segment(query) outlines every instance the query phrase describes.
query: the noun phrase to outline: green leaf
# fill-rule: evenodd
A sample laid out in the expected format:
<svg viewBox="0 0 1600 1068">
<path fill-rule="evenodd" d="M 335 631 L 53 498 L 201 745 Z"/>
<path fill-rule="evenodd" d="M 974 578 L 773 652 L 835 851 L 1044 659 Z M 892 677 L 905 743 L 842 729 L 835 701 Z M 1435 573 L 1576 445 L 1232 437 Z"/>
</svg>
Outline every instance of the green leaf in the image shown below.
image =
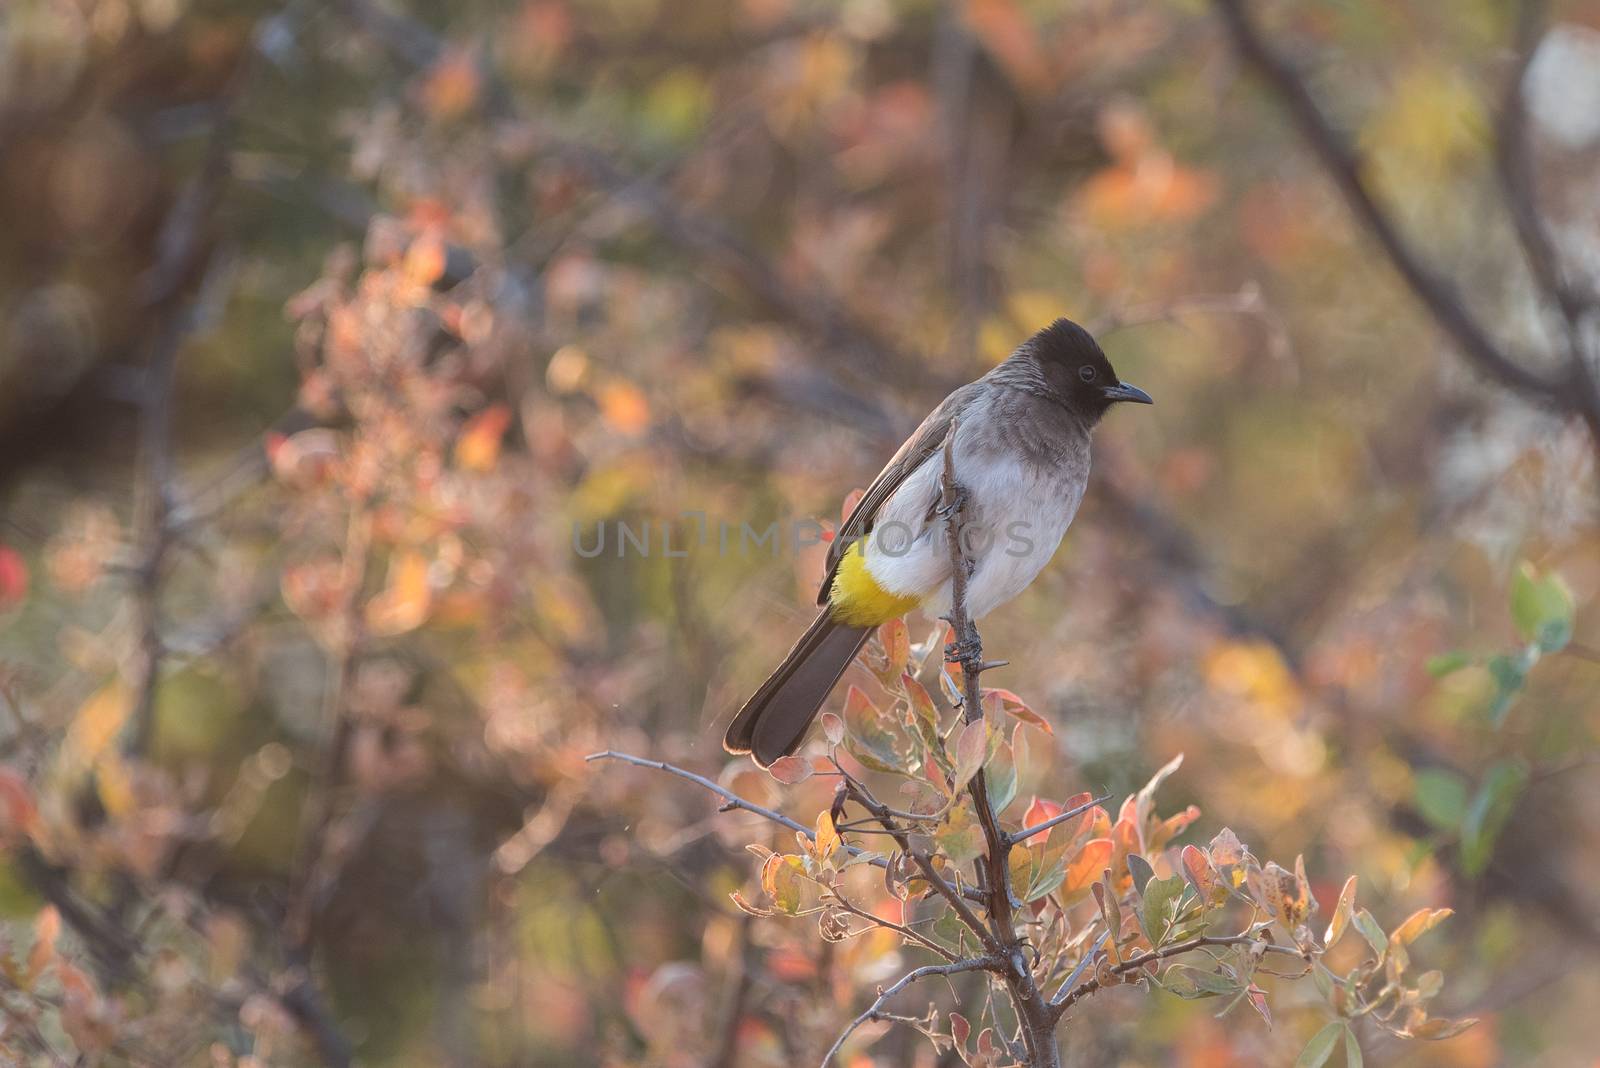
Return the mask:
<svg viewBox="0 0 1600 1068">
<path fill-rule="evenodd" d="M 1503 830 L 1528 779 L 1527 769 L 1519 761 L 1501 761 L 1490 768 L 1483 782 L 1463 816 L 1460 827 L 1461 837 L 1460 857 L 1463 870 L 1469 875 L 1476 877 L 1484 871 L 1493 854 L 1495 843 Z"/>
<path fill-rule="evenodd" d="M 1546 653 L 1558 651 L 1566 645 L 1572 634 L 1575 611 L 1573 596 L 1561 577 L 1553 572 L 1541 576 L 1530 562 L 1523 561 L 1512 580 L 1511 609 L 1514 623 L 1524 638 L 1535 643 Z"/>
<path fill-rule="evenodd" d="M 1320 1068 L 1326 1062 L 1345 1031 L 1345 1024 L 1341 1021 L 1333 1021 L 1318 1031 L 1305 1046 L 1294 1063 L 1295 1068 Z"/>
<path fill-rule="evenodd" d="M 1414 779 L 1414 801 L 1421 814 L 1438 829 L 1454 831 L 1460 825 L 1467 808 L 1468 784 L 1462 777 L 1451 771 L 1439 768 L 1428 768 L 1417 772 Z"/>
<path fill-rule="evenodd" d="M 988 725 L 981 719 L 963 725 L 956 744 L 956 762 L 952 792 L 959 793 L 982 767 L 988 752 Z"/>
<path fill-rule="evenodd" d="M 1142 894 L 1143 890 L 1147 883 L 1155 877 L 1153 869 L 1150 864 L 1141 854 L 1130 854 L 1127 858 L 1127 864 L 1135 890 Z"/>
<path fill-rule="evenodd" d="M 904 772 L 903 761 L 896 747 L 895 736 L 884 725 L 882 713 L 866 694 L 857 687 L 851 686 L 847 694 L 843 718 L 847 732 L 846 747 L 862 764 L 874 770 Z"/>
<path fill-rule="evenodd" d="M 1064 881 L 1066 870 L 1065 858 L 1063 857 L 1052 867 L 1044 867 L 1023 896 L 1024 903 L 1036 901 L 1055 891 Z"/>
<path fill-rule="evenodd" d="M 985 780 L 990 806 L 997 815 L 1003 812 L 1016 797 L 1018 777 L 1011 746 L 1001 742 L 985 768 Z"/>
<path fill-rule="evenodd" d="M 1354 924 L 1381 960 L 1388 946 L 1388 937 L 1369 910 L 1362 908 L 1354 915 Z"/>
<path fill-rule="evenodd" d="M 1442 678 L 1463 668 L 1470 665 L 1472 661 L 1469 655 L 1459 650 L 1431 657 L 1426 663 L 1426 671 L 1434 678 Z"/>
<path fill-rule="evenodd" d="M 1188 1000 L 1231 995 L 1240 992 L 1241 986 L 1234 978 L 1216 972 L 1206 971 L 1186 965 L 1179 964 L 1169 967 L 1159 980 L 1161 986 L 1177 996 Z"/>
<path fill-rule="evenodd" d="M 1530 665 L 1527 657 L 1502 654 L 1492 657 L 1486 665 L 1496 686 L 1496 692 L 1489 706 L 1488 717 L 1493 726 L 1500 727 L 1524 686 Z"/>
<path fill-rule="evenodd" d="M 1363 1068 L 1364 1060 L 1360 1045 L 1356 1035 L 1349 1025 L 1344 1024 L 1344 1047 L 1346 1062 L 1345 1068 Z"/>
<path fill-rule="evenodd" d="M 948 820 L 935 834 L 934 838 L 939 850 L 949 857 L 952 863 L 961 866 L 971 862 L 981 855 L 984 845 L 982 829 L 969 813 L 966 807 L 958 806 L 952 811 Z"/>
<path fill-rule="evenodd" d="M 1179 875 L 1163 879 L 1151 877 L 1145 887 L 1140 918 L 1142 928 L 1154 948 L 1160 946 L 1167 937 L 1176 914 L 1177 906 L 1185 888 L 1184 880 Z"/>
</svg>

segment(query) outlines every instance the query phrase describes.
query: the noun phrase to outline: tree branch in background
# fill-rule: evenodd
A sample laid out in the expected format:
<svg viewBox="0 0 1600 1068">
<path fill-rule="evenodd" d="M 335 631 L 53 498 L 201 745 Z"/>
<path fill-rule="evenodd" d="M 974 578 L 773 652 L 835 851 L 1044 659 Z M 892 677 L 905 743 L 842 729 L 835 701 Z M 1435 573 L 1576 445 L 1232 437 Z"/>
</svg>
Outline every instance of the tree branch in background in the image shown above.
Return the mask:
<svg viewBox="0 0 1600 1068">
<path fill-rule="evenodd" d="M 1527 136 L 1527 105 L 1524 87 L 1528 68 L 1542 38 L 1547 14 L 1547 0 L 1523 0 L 1518 9 L 1515 48 L 1516 59 L 1508 76 L 1503 100 L 1496 125 L 1495 157 L 1497 174 L 1506 206 L 1532 276 L 1546 299 L 1559 310 L 1565 327 L 1566 359 L 1592 431 L 1600 436 L 1596 420 L 1588 413 L 1600 411 L 1600 388 L 1587 355 L 1585 330 L 1587 318 L 1597 309 L 1597 294 L 1579 289 L 1568 276 L 1541 211 L 1533 171 L 1533 150 Z"/>
<path fill-rule="evenodd" d="M 1267 43 L 1245 0 L 1213 0 L 1214 6 L 1240 58 L 1257 73 L 1288 112 L 1294 124 L 1359 221 L 1370 232 L 1403 280 L 1464 357 L 1483 374 L 1528 400 L 1583 418 L 1600 449 L 1600 392 L 1595 391 L 1592 374 L 1580 354 L 1571 352 L 1559 374 L 1532 369 L 1510 354 L 1477 321 L 1448 281 L 1430 267 L 1376 200 L 1364 176 L 1364 162 L 1346 138 L 1333 127 L 1296 69 Z"/>
</svg>

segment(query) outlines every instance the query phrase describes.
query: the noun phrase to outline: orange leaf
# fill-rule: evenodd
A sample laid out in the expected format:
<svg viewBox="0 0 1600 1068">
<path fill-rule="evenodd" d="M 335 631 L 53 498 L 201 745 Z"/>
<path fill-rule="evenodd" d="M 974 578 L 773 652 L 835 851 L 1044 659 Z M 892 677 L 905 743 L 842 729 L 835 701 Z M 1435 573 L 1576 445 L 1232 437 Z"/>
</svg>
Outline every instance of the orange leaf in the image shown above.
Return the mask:
<svg viewBox="0 0 1600 1068">
<path fill-rule="evenodd" d="M 909 662 L 910 650 L 909 631 L 903 618 L 896 618 L 884 624 L 879 628 L 878 635 L 886 654 L 888 662 L 885 674 L 891 677 L 903 674 Z"/>
<path fill-rule="evenodd" d="M 1000 66 L 1021 88 L 1030 92 L 1043 92 L 1051 87 L 1054 80 L 1051 66 L 1040 43 L 1037 32 L 1015 0 L 967 0 L 963 16 L 966 24 Z"/>
<path fill-rule="evenodd" d="M 1086 842 L 1068 864 L 1060 890 L 1061 896 L 1066 897 L 1085 889 L 1091 884 L 1110 861 L 1114 846 L 1109 838 L 1097 838 Z"/>
<path fill-rule="evenodd" d="M 601 387 L 597 398 L 603 420 L 614 430 L 625 435 L 636 435 L 648 427 L 651 417 L 650 404 L 644 393 L 631 383 L 621 379 L 613 379 Z"/>
<path fill-rule="evenodd" d="M 366 611 L 368 626 L 375 635 L 392 636 L 415 629 L 427 619 L 432 604 L 428 559 L 418 551 L 409 550 L 398 553 L 390 562 L 388 586 L 368 603 Z"/>
<path fill-rule="evenodd" d="M 407 250 L 404 261 L 404 273 L 409 280 L 419 287 L 429 287 L 445 274 L 448 254 L 443 240 L 437 234 L 424 234 L 411 243 Z"/>
<path fill-rule="evenodd" d="M 510 408 L 503 404 L 495 404 L 476 414 L 467 421 L 457 439 L 454 454 L 456 465 L 462 469 L 481 472 L 491 471 L 497 461 L 503 437 L 512 419 Z"/>
<path fill-rule="evenodd" d="M 30 984 L 36 981 L 55 958 L 55 943 L 60 933 L 60 917 L 54 905 L 47 905 L 40 911 L 35 924 L 35 939 L 28 956 L 26 976 Z"/>
</svg>

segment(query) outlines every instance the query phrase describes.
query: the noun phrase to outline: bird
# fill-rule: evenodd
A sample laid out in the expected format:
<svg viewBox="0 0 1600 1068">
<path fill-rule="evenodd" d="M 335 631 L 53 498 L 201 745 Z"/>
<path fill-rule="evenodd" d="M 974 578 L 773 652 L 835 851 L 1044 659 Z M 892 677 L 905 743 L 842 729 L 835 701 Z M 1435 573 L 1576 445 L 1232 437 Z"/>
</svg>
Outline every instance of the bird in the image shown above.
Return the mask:
<svg viewBox="0 0 1600 1068">
<path fill-rule="evenodd" d="M 876 626 L 919 608 L 934 617 L 949 615 L 952 605 L 952 563 L 941 504 L 944 445 L 954 426 L 950 447 L 954 475 L 962 490 L 960 539 L 970 566 L 965 602 L 968 617 L 976 621 L 1024 591 L 1051 558 L 1080 506 L 1090 473 L 1091 432 L 1115 403 L 1153 404 L 1149 393 L 1120 379 L 1088 329 L 1062 317 L 1037 332 L 982 377 L 954 390 L 933 410 L 875 478 L 832 539 L 817 604 L 822 609 L 779 666 L 737 713 L 725 733 L 724 748 L 734 754 L 749 753 L 762 768 L 797 750 L 829 694 Z"/>
</svg>

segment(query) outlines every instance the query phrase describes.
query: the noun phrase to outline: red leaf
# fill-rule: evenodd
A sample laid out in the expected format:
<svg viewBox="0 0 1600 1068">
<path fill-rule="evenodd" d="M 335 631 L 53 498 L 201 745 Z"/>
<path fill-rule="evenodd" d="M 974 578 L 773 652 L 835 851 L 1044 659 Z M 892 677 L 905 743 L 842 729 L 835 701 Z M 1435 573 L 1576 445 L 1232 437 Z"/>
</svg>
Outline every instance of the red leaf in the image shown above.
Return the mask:
<svg viewBox="0 0 1600 1068">
<path fill-rule="evenodd" d="M 787 785 L 797 785 L 811 777 L 814 770 L 809 760 L 795 755 L 790 755 L 773 762 L 767 770 L 778 781 Z"/>
<path fill-rule="evenodd" d="M 1052 726 L 1027 705 L 1021 698 L 1011 691 L 1003 689 L 990 689 L 984 691 L 984 698 L 995 697 L 1000 700 L 1003 710 L 1008 714 L 1038 728 L 1048 734 L 1054 735 Z"/>
<path fill-rule="evenodd" d="M 14 607 L 26 598 L 29 586 L 29 572 L 19 552 L 0 543 L 0 611 Z"/>
</svg>

